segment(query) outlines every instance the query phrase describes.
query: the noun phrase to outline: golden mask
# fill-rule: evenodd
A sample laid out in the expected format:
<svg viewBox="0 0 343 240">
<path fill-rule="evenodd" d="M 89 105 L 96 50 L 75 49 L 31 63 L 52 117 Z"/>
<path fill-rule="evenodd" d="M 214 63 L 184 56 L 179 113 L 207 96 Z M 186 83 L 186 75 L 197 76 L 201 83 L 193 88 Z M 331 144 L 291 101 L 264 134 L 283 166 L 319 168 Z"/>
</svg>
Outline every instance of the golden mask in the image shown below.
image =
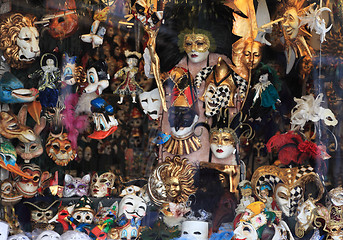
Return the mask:
<svg viewBox="0 0 343 240">
<path fill-rule="evenodd" d="M 193 51 L 196 52 L 200 52 L 202 53 L 208 51 L 210 47 L 210 41 L 208 37 L 204 34 L 197 34 L 193 33 L 191 34 L 186 34 L 184 38 L 184 40 L 183 47 L 186 53 L 189 53 Z"/>
<path fill-rule="evenodd" d="M 260 62 L 262 58 L 262 44 L 259 42 L 247 39 L 246 44 L 243 51 L 243 57 L 244 65 L 246 65 L 249 69 L 253 69 L 257 67 L 257 66 Z"/>
</svg>

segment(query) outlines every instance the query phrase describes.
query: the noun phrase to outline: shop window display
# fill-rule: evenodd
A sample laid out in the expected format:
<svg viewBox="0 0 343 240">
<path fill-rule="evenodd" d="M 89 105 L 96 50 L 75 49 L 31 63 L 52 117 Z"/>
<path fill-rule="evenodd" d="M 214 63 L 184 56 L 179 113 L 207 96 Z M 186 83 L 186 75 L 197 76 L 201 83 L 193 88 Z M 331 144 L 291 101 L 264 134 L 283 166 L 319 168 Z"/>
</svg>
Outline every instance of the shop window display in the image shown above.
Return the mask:
<svg viewBox="0 0 343 240">
<path fill-rule="evenodd" d="M 4 0 L 1 4 L 0 25 L 0 239 L 211 239 L 291 239 L 342 239 L 342 186 L 343 182 L 341 105 L 342 93 L 342 35 L 343 9 L 340 1 L 328 0 L 248 0 L 228 1 L 206 0 L 170 1 L 124 0 L 108 1 L 60 0 L 56 1 Z"/>
</svg>

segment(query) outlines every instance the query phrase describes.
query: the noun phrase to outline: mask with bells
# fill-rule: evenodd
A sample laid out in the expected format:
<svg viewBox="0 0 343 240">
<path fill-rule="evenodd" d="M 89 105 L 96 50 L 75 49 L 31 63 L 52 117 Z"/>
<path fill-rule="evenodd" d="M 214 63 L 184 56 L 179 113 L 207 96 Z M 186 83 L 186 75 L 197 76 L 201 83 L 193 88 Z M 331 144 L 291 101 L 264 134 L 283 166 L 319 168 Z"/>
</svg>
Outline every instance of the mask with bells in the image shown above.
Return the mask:
<svg viewBox="0 0 343 240">
<path fill-rule="evenodd" d="M 88 135 L 89 138 L 98 139 L 103 139 L 107 137 L 113 133 L 117 130 L 118 122 L 115 117 L 114 114 L 114 110 L 112 106 L 107 103 L 104 99 L 100 98 L 96 98 L 91 101 L 92 109 L 93 120 L 95 124 L 95 130 L 92 134 Z"/>
<path fill-rule="evenodd" d="M 56 164 L 61 166 L 65 166 L 76 157 L 76 150 L 72 149 L 70 140 L 68 138 L 68 134 L 64 133 L 56 137 L 52 134 L 50 133 L 45 146 L 46 146 L 46 151 L 48 155 Z"/>
<path fill-rule="evenodd" d="M 266 202 L 267 200 L 261 196 L 261 186 L 267 184 L 273 189 L 273 196 L 277 206 L 285 215 L 285 216 L 290 217 L 294 215 L 299 205 L 303 201 L 306 184 L 310 182 L 314 182 L 318 186 L 317 191 L 317 197 L 316 201 L 320 199 L 324 193 L 324 189 L 317 174 L 316 174 L 311 166 L 304 166 L 297 168 L 280 168 L 276 166 L 262 166 L 255 171 L 252 177 L 251 184 L 252 184 L 254 193 L 261 201 Z"/>
<path fill-rule="evenodd" d="M 205 116 L 211 117 L 218 113 L 222 108 L 235 107 L 234 100 L 234 96 L 236 93 L 236 85 L 233 79 L 233 71 L 220 56 L 216 65 L 214 66 L 212 71 L 206 79 L 205 90 L 203 96 L 199 99 L 205 102 Z"/>
<path fill-rule="evenodd" d="M 90 186 L 90 193 L 92 197 L 99 197 L 97 198 L 108 196 L 111 194 L 112 190 L 114 187 L 115 180 L 115 176 L 114 174 L 110 172 L 107 172 L 100 175 L 100 176 L 96 173 L 93 175 Z"/>
<path fill-rule="evenodd" d="M 63 193 L 63 197 L 68 197 L 77 196 L 81 197 L 85 195 L 87 196 L 88 194 L 89 185 L 90 181 L 90 174 L 88 174 L 81 178 L 75 178 L 68 174 L 66 174 L 64 180 L 65 181 Z"/>
<path fill-rule="evenodd" d="M 37 193 L 41 183 L 48 179 L 50 176 L 49 172 L 46 171 L 42 173 L 42 172 L 39 166 L 35 164 L 31 163 L 30 164 L 26 164 L 22 165 L 21 170 L 32 177 L 31 179 L 19 176 L 15 178 L 16 182 L 15 186 L 18 192 L 22 194 L 24 198 L 31 198 Z"/>
<path fill-rule="evenodd" d="M 58 201 L 57 200 L 50 204 L 46 202 L 39 202 L 35 203 L 29 202 L 25 202 L 23 203 L 27 204 L 30 209 L 31 213 L 31 217 L 32 229 L 36 229 L 37 228 L 45 230 L 50 230 L 54 228 L 55 227 L 50 224 L 49 225 L 49 220 L 51 220 L 56 212 L 54 208 L 54 205 L 60 201 Z"/>
<path fill-rule="evenodd" d="M 145 114 L 149 115 L 151 118 L 151 119 L 155 120 L 158 119 L 161 113 L 161 104 L 162 104 L 158 89 L 156 88 L 150 91 L 141 93 L 139 96 L 139 100 Z"/>
<path fill-rule="evenodd" d="M 72 218 L 76 220 L 80 223 L 86 223 L 91 224 L 95 215 L 95 213 L 93 205 L 93 201 L 86 196 L 82 196 L 77 203 L 74 208 L 74 210 L 72 214 L 71 213 Z"/>
<path fill-rule="evenodd" d="M 1 18 L 0 23 L 1 35 L 0 48 L 3 52 L 5 58 L 10 67 L 18 69 L 24 68 L 30 64 L 40 55 L 39 40 L 39 34 L 37 29 L 34 25 L 35 17 L 29 16 L 25 16 L 19 13 L 13 13 L 9 15 L 5 15 Z"/>
</svg>

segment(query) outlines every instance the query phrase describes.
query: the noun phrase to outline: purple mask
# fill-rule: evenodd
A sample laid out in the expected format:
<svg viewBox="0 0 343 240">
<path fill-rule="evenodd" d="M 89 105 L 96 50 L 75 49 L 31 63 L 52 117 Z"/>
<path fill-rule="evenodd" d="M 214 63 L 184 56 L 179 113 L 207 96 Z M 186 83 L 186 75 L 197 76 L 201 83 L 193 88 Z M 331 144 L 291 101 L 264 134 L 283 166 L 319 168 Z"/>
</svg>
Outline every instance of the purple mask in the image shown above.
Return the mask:
<svg viewBox="0 0 343 240">
<path fill-rule="evenodd" d="M 80 178 L 74 178 L 70 175 L 66 174 L 65 177 L 65 183 L 63 193 L 63 197 L 67 197 L 78 196 L 82 197 L 84 195 L 88 196 L 88 192 L 90 179 L 90 175 L 89 174 L 85 175 L 82 179 Z"/>
</svg>

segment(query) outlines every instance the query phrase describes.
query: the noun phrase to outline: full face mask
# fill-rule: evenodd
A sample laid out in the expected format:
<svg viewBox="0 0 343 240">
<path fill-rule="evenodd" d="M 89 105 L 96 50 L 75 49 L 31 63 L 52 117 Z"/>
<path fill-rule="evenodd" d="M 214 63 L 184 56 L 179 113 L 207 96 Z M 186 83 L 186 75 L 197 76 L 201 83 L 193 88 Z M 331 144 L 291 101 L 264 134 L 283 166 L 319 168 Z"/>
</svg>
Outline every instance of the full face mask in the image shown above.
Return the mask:
<svg viewBox="0 0 343 240">
<path fill-rule="evenodd" d="M 76 150 L 72 149 L 70 140 L 68 138 L 68 134 L 64 133 L 56 137 L 50 133 L 45 146 L 46 146 L 46 151 L 48 155 L 56 164 L 61 166 L 65 166 L 76 157 Z"/>
<path fill-rule="evenodd" d="M 311 166 L 304 166 L 297 168 L 280 168 L 276 166 L 270 165 L 272 166 L 263 166 L 257 169 L 254 173 L 252 177 L 251 183 L 253 187 L 254 193 L 261 201 L 268 201 L 261 194 L 261 187 L 266 184 L 269 184 L 273 190 L 273 196 L 275 200 L 277 207 L 288 217 L 292 216 L 295 214 L 298 207 L 302 202 L 304 198 L 304 194 L 305 188 L 307 183 L 314 182 L 318 187 L 317 198 L 314 200 L 316 201 L 321 198 L 324 192 L 324 189 L 317 174 L 316 174 Z"/>
<path fill-rule="evenodd" d="M 313 199 L 311 198 L 307 200 L 302 204 L 298 207 L 296 218 L 297 222 L 296 221 L 295 231 L 296 235 L 300 238 L 302 238 L 303 237 L 305 232 L 312 227 L 312 223 L 314 219 L 313 212 L 313 210 L 317 207 L 313 201 Z"/>
<path fill-rule="evenodd" d="M 182 224 L 181 237 L 186 237 L 184 238 L 190 237 L 191 239 L 202 240 L 207 240 L 208 238 L 208 222 L 198 221 L 184 221 Z"/>
<path fill-rule="evenodd" d="M 133 218 L 139 220 L 137 219 L 142 219 L 146 214 L 147 205 L 145 201 L 140 197 L 139 197 L 134 194 L 129 194 L 125 196 L 124 196 L 120 202 L 119 205 L 118 212 L 118 216 L 126 215 L 124 216 L 128 219 L 132 219 Z"/>
<path fill-rule="evenodd" d="M 162 205 L 162 204 L 167 202 L 167 196 L 166 187 L 161 177 L 161 171 L 166 165 L 167 164 L 162 164 L 156 168 L 150 176 L 148 182 L 148 193 L 151 200 L 157 205 Z"/>
<path fill-rule="evenodd" d="M 107 72 L 107 66 L 106 62 L 102 61 L 97 61 L 87 69 L 87 79 L 88 85 L 83 91 L 86 93 L 91 93 L 95 92 L 97 95 L 101 95 L 103 90 L 109 86 L 109 76 Z"/>
<path fill-rule="evenodd" d="M 84 223 L 91 224 L 93 221 L 95 215 L 95 211 L 93 209 L 93 201 L 86 196 L 82 196 L 76 204 L 73 212 L 71 215 L 72 217 L 80 223 Z"/>
<path fill-rule="evenodd" d="M 92 197 L 99 197 L 97 198 L 108 196 L 110 195 L 112 190 L 114 186 L 115 180 L 115 176 L 114 174 L 110 172 L 107 172 L 100 175 L 100 176 L 96 173 L 93 175 L 90 186 L 90 193 Z"/>
<path fill-rule="evenodd" d="M 210 138 L 210 147 L 213 154 L 219 159 L 223 159 L 235 154 L 236 153 L 237 137 L 233 130 L 227 128 L 223 129 L 222 128 L 211 131 Z"/>
<path fill-rule="evenodd" d="M 175 137 L 180 138 L 186 137 L 193 133 L 193 128 L 194 126 L 197 122 L 199 117 L 198 116 L 193 109 L 184 107 L 173 107 L 168 110 L 168 120 L 170 124 L 171 130 L 172 133 Z"/>
<path fill-rule="evenodd" d="M 68 197 L 77 196 L 81 197 L 84 195 L 88 196 L 88 192 L 90 180 L 90 174 L 88 174 L 81 178 L 75 178 L 68 174 L 66 174 L 64 179 L 65 183 L 63 193 L 63 197 Z"/>
<path fill-rule="evenodd" d="M 30 208 L 31 216 L 31 221 L 32 229 L 36 229 L 37 228 L 45 230 L 47 230 L 55 227 L 49 224 L 49 222 L 53 217 L 55 212 L 54 205 L 55 205 L 60 201 L 55 201 L 51 203 L 43 202 L 38 202 L 34 203 L 30 202 L 23 202 Z"/>
<path fill-rule="evenodd" d="M 192 33 L 194 34 L 186 34 L 184 37 L 183 48 L 191 62 L 196 63 L 202 62 L 202 61 L 206 60 L 209 54 L 210 45 L 210 41 L 208 37 L 204 34 L 196 34 Z"/>
<path fill-rule="evenodd" d="M 51 230 L 47 230 L 42 232 L 41 232 L 36 239 L 37 240 L 60 240 L 62 239 L 60 235 L 56 232 Z"/>
<path fill-rule="evenodd" d="M 144 113 L 148 115 L 154 120 L 158 119 L 161 113 L 161 104 L 162 104 L 158 89 L 157 88 L 148 92 L 144 92 L 139 95 L 139 100 L 143 109 Z"/>
</svg>

